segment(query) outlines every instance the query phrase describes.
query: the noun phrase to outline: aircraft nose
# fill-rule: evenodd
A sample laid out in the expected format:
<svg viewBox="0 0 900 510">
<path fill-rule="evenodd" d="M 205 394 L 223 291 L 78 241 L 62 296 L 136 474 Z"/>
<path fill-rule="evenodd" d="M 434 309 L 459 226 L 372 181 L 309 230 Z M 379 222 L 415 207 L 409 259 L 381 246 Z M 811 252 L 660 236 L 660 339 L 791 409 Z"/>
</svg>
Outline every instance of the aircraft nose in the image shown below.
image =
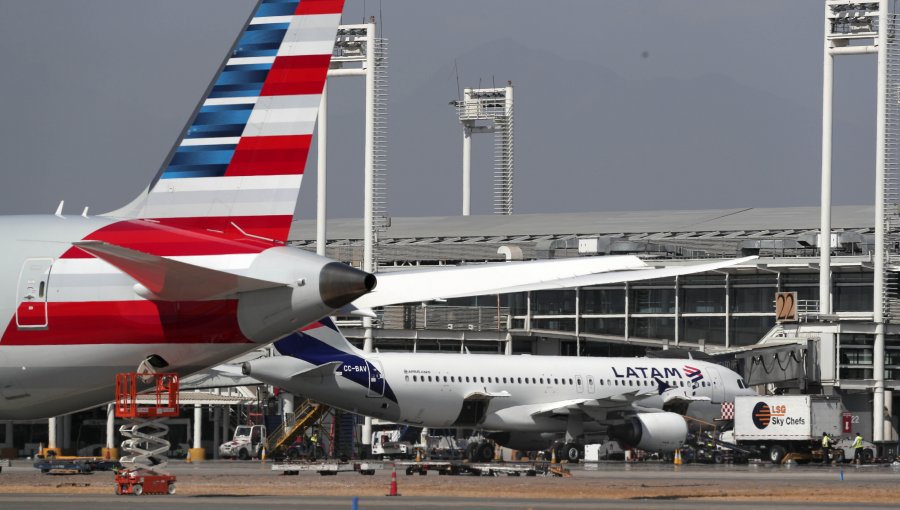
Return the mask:
<svg viewBox="0 0 900 510">
<path fill-rule="evenodd" d="M 321 270 L 319 278 L 319 290 L 322 302 L 331 308 L 338 309 L 371 291 L 376 286 L 377 282 L 375 275 L 359 270 L 338 262 L 333 262 L 324 266 Z"/>
</svg>

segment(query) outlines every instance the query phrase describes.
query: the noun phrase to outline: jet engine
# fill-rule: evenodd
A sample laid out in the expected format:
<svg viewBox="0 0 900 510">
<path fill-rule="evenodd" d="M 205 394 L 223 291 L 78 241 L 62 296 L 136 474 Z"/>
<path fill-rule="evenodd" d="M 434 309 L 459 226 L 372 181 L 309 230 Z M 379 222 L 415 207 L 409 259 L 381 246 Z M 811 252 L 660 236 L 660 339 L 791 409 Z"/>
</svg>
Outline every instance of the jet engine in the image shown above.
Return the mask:
<svg viewBox="0 0 900 510">
<path fill-rule="evenodd" d="M 660 451 L 673 450 L 681 446 L 685 441 L 688 431 L 687 423 L 682 415 L 669 412 L 659 413 L 640 413 L 626 420 L 624 424 L 614 425 L 609 428 L 609 436 L 625 446 L 651 451 Z"/>
</svg>

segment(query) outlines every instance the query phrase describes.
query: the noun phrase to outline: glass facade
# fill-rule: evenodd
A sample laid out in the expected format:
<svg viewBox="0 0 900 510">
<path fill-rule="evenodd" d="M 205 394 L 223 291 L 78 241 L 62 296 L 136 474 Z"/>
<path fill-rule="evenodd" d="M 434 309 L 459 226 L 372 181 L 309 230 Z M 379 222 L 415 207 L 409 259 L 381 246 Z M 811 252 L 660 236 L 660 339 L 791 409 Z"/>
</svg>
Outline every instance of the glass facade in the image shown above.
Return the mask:
<svg viewBox="0 0 900 510">
<path fill-rule="evenodd" d="M 774 296 L 779 290 L 797 292 L 801 312 L 818 310 L 818 274 L 813 272 L 771 272 L 752 274 L 708 274 L 580 289 L 577 294 L 578 310 L 576 310 L 576 291 L 537 291 L 530 294 L 531 328 L 574 333 L 577 320 L 580 334 L 638 339 L 660 340 L 697 345 L 702 340 L 706 345 L 726 347 L 748 346 L 756 343 L 775 325 L 774 310 Z M 872 312 L 872 272 L 835 272 L 833 291 L 835 312 L 856 314 Z M 512 329 L 527 328 L 528 293 L 521 293 L 509 299 Z M 847 370 L 857 371 L 867 369 L 857 356 L 853 362 L 847 361 Z M 887 369 L 900 371 L 900 351 L 896 363 L 888 364 Z"/>
</svg>

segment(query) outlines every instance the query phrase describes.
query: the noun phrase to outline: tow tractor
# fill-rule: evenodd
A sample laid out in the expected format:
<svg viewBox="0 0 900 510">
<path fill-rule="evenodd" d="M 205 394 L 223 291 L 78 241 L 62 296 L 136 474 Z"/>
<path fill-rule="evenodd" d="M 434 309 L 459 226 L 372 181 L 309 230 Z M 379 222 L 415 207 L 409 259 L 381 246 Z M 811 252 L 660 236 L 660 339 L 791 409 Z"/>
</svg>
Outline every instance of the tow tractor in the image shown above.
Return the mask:
<svg viewBox="0 0 900 510">
<path fill-rule="evenodd" d="M 120 459 L 123 468 L 116 472 L 115 481 L 115 491 L 117 495 L 132 494 L 138 496 L 145 494 L 174 494 L 176 490 L 176 477 L 164 471 L 167 461 L 165 454 L 171 445 L 165 438 L 168 428 L 162 421 L 166 418 L 177 417 L 179 413 L 178 401 L 179 381 L 177 374 L 169 373 L 147 374 L 143 373 L 122 373 L 117 375 L 115 417 L 130 419 L 131 422 L 121 426 L 119 432 L 127 438 L 122 443 L 122 450 L 128 454 Z M 153 384 L 155 389 L 155 404 L 142 405 L 137 402 L 137 383 L 139 379 L 142 384 Z"/>
</svg>

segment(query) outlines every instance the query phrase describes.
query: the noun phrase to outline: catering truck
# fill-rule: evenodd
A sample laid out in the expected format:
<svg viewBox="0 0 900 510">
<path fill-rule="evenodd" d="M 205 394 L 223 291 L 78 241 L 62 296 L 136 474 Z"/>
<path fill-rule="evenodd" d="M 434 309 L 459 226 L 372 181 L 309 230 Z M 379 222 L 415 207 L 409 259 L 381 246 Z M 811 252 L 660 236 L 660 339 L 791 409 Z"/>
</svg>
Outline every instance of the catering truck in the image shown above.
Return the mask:
<svg viewBox="0 0 900 510">
<path fill-rule="evenodd" d="M 842 404 L 837 398 L 814 395 L 778 395 L 776 396 L 739 396 L 735 398 L 733 430 L 721 434 L 720 440 L 759 452 L 760 457 L 777 464 L 782 462 L 787 454 L 792 453 L 811 455 L 814 450 L 820 450 L 822 434 L 827 433 L 836 441 L 842 433 Z"/>
</svg>

